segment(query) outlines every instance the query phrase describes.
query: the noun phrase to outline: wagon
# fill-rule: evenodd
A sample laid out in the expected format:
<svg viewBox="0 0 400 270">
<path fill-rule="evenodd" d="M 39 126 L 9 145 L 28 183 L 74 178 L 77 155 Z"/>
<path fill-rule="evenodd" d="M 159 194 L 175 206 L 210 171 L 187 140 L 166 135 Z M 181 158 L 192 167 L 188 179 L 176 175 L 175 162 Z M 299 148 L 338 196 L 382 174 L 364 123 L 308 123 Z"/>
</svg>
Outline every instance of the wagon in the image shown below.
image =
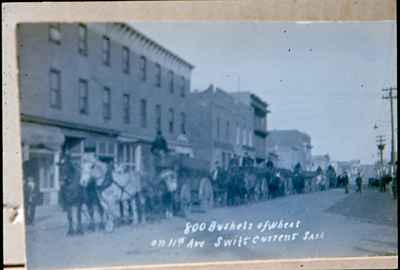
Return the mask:
<svg viewBox="0 0 400 270">
<path fill-rule="evenodd" d="M 177 165 L 178 173 L 178 190 L 176 199 L 181 211 L 184 216 L 188 216 L 190 213 L 193 205 L 198 205 L 202 211 L 207 211 L 213 207 L 214 197 L 213 187 L 211 182 L 211 178 L 209 174 L 209 164 L 207 161 L 180 155 L 175 160 L 175 165 Z"/>
<path fill-rule="evenodd" d="M 191 212 L 193 206 L 199 206 L 202 211 L 206 211 L 213 207 L 214 198 L 213 187 L 210 179 L 209 170 L 209 163 L 206 161 L 180 154 L 169 154 L 162 160 L 162 171 L 170 170 L 175 172 L 177 181 L 173 196 L 174 213 L 187 217 Z M 150 181 L 157 182 L 158 177 L 156 169 L 150 179 Z M 158 190 L 161 185 L 157 184 Z M 156 191 L 160 193 L 160 190 Z"/>
</svg>

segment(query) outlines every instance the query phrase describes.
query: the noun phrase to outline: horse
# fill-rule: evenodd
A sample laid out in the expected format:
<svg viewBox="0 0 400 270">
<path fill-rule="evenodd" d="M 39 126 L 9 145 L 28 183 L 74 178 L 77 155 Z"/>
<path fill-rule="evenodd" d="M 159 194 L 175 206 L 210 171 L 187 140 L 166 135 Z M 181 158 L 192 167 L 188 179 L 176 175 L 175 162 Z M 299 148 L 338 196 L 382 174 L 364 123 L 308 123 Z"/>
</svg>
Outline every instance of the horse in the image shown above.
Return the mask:
<svg viewBox="0 0 400 270">
<path fill-rule="evenodd" d="M 80 184 L 85 187 L 87 187 L 94 180 L 95 189 L 101 205 L 104 211 L 105 221 L 105 228 L 106 232 L 111 232 L 114 230 L 115 222 L 117 218 L 116 213 L 117 212 L 116 208 L 121 201 L 131 200 L 134 196 L 137 188 L 137 181 L 132 181 L 132 177 L 127 176 L 122 178 L 123 171 L 122 167 L 115 166 L 122 169 L 113 172 L 113 171 L 107 164 L 98 160 L 93 154 L 88 154 L 83 157 L 81 178 L 80 179 Z"/>
<path fill-rule="evenodd" d="M 214 182 L 213 181 L 214 197 L 216 205 L 224 206 L 227 205 L 227 199 L 228 179 L 228 174 L 226 170 L 221 170 L 214 184 Z"/>
<path fill-rule="evenodd" d="M 174 206 L 176 199 L 175 197 L 177 196 L 176 192 L 178 187 L 178 178 L 177 174 L 174 170 L 170 169 L 163 169 L 157 177 L 159 178 L 158 185 L 161 196 L 162 208 L 165 212 L 165 216 L 168 220 L 169 219 L 173 217 L 174 210 Z"/>
<path fill-rule="evenodd" d="M 102 219 L 103 215 L 103 210 L 99 203 L 98 197 L 94 190 L 94 186 L 90 185 L 83 187 L 80 183 L 80 177 L 81 173 L 79 168 L 73 164 L 68 156 L 65 161 L 60 164 L 60 175 L 61 183 L 60 196 L 63 209 L 67 212 L 68 229 L 67 235 L 71 236 L 75 234 L 83 234 L 82 219 L 82 211 L 84 204 L 87 207 L 90 219 L 89 230 L 93 231 L 95 227 L 94 216 L 94 207 L 96 206 Z M 77 223 L 74 227 L 74 215 Z"/>
<path fill-rule="evenodd" d="M 145 221 L 144 210 L 144 204 L 140 193 L 142 189 L 141 176 L 140 172 L 135 172 L 129 169 L 126 165 L 122 164 L 116 164 L 112 173 L 112 179 L 118 179 L 121 186 L 120 186 L 123 190 L 120 200 L 120 213 L 121 219 L 123 223 L 131 223 L 135 224 L 139 223 L 139 218 L 141 221 Z M 126 220 L 124 213 L 129 212 Z M 142 214 L 139 216 L 139 212 Z"/>
<path fill-rule="evenodd" d="M 84 190 L 79 181 L 80 174 L 78 168 L 71 163 L 73 162 L 69 159 L 67 159 L 60 164 L 60 176 L 61 182 L 60 195 L 61 203 L 63 210 L 67 213 L 68 229 L 67 235 L 70 236 L 76 234 L 83 234 L 82 221 L 82 207 L 84 200 Z M 75 224 L 74 224 L 74 216 L 75 218 Z"/>
<path fill-rule="evenodd" d="M 229 169 L 228 173 L 227 186 L 227 204 L 231 206 L 238 204 L 242 201 L 244 194 L 243 190 L 244 188 L 244 182 L 239 167 L 234 166 Z M 238 196 L 239 198 L 239 202 L 238 201 Z"/>
<path fill-rule="evenodd" d="M 278 197 L 280 189 L 280 183 L 281 181 L 279 173 L 276 173 L 272 175 L 271 176 L 268 183 L 268 199 L 273 199 L 277 197 Z"/>
<path fill-rule="evenodd" d="M 244 171 L 243 178 L 244 184 L 245 198 L 247 202 L 255 201 L 256 199 L 256 190 L 258 178 L 253 169 L 248 169 Z"/>
</svg>

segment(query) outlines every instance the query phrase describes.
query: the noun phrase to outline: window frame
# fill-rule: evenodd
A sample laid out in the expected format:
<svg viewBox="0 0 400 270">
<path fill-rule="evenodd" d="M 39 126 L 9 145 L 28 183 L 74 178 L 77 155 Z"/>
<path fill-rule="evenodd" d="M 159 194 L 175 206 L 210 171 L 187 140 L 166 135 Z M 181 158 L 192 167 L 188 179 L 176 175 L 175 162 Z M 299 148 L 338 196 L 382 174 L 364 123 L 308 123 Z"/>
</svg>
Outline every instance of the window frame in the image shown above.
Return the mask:
<svg viewBox="0 0 400 270">
<path fill-rule="evenodd" d="M 130 48 L 126 46 L 122 46 L 122 70 L 125 74 L 129 74 L 131 69 L 130 64 Z"/>
<path fill-rule="evenodd" d="M 102 103 L 103 107 L 103 120 L 105 121 L 109 121 L 112 119 L 112 115 L 111 110 L 112 110 L 111 106 L 112 102 L 111 101 L 111 90 L 110 88 L 105 86 L 104 88 L 103 86 L 103 99 Z M 105 98 L 107 94 L 107 98 L 108 102 L 106 104 Z"/>
<path fill-rule="evenodd" d="M 172 95 L 175 91 L 174 80 L 174 73 L 171 69 L 168 73 L 169 75 L 169 91 Z"/>
<path fill-rule="evenodd" d="M 161 104 L 156 104 L 155 107 L 155 113 L 156 127 L 156 131 L 162 131 L 162 108 Z"/>
<path fill-rule="evenodd" d="M 89 115 L 89 87 L 88 80 L 81 78 L 78 81 L 79 96 L 79 100 L 78 104 L 79 108 L 79 113 L 83 115 Z M 84 89 L 85 94 L 86 95 L 82 96 L 82 91 Z M 83 112 L 82 109 L 82 104 L 84 105 L 85 109 Z M 85 85 L 85 88 L 82 88 L 83 85 Z"/>
<path fill-rule="evenodd" d="M 131 120 L 130 114 L 131 110 L 131 104 L 130 95 L 126 93 L 124 93 L 123 96 L 123 102 L 122 100 L 123 106 L 123 123 L 126 124 L 130 124 Z"/>
<path fill-rule="evenodd" d="M 181 76 L 181 80 L 180 93 L 180 97 L 184 98 L 186 95 L 186 88 L 185 90 L 186 84 L 186 80 L 184 76 Z"/>
<path fill-rule="evenodd" d="M 61 91 L 62 84 L 61 71 L 58 69 L 54 68 L 50 68 L 49 75 L 49 89 L 50 94 L 49 99 L 50 107 L 54 109 L 58 109 L 61 110 L 62 108 L 62 95 Z M 53 88 L 52 81 L 52 74 L 57 75 L 57 84 L 56 88 Z M 53 94 L 55 94 L 56 99 L 56 103 L 53 104 Z"/>
<path fill-rule="evenodd" d="M 168 129 L 170 134 L 173 134 L 175 130 L 175 110 L 173 108 L 169 108 L 169 114 Z"/>
<path fill-rule="evenodd" d="M 148 119 L 147 114 L 147 109 L 148 105 L 147 104 L 147 100 L 145 99 L 141 99 L 140 102 L 140 124 L 142 128 L 147 128 L 147 123 Z"/>
<path fill-rule="evenodd" d="M 57 45 L 61 45 L 62 34 L 61 29 L 61 24 L 59 23 L 50 23 L 48 26 L 48 36 L 49 42 L 51 42 Z M 53 35 L 52 34 L 52 29 L 55 29 L 53 30 L 58 31 L 59 37 L 58 39 L 54 39 Z"/>
<path fill-rule="evenodd" d="M 139 63 L 140 77 L 141 81 L 146 81 L 147 79 L 147 58 L 143 55 L 141 56 L 140 57 Z"/>
<path fill-rule="evenodd" d="M 88 56 L 88 35 L 87 26 L 83 24 L 79 24 L 78 29 L 78 53 L 83 56 Z M 84 31 L 84 35 L 82 39 L 81 32 L 82 28 Z M 83 43 L 83 47 L 82 45 Z"/>
<path fill-rule="evenodd" d="M 102 61 L 105 66 L 111 66 L 111 41 L 109 37 L 105 35 L 103 35 L 102 38 Z"/>
<path fill-rule="evenodd" d="M 180 130 L 181 134 L 184 134 L 184 136 L 187 132 L 186 121 L 187 121 L 186 117 L 186 113 L 185 112 L 181 112 L 180 115 Z"/>
<path fill-rule="evenodd" d="M 162 85 L 162 69 L 160 64 L 158 63 L 156 63 L 155 66 L 156 70 L 155 73 L 155 84 L 157 87 L 161 87 Z"/>
</svg>

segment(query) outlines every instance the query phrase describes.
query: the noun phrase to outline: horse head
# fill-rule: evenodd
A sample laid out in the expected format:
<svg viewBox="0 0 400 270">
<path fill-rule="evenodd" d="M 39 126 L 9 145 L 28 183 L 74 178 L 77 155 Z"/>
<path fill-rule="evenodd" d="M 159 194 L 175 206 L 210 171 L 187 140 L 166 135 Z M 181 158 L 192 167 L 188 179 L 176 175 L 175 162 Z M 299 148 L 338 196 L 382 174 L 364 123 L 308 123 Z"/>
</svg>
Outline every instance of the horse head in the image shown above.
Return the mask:
<svg viewBox="0 0 400 270">
<path fill-rule="evenodd" d="M 93 180 L 95 180 L 97 185 L 100 186 L 105 177 L 105 175 L 107 171 L 107 165 L 97 160 L 94 154 L 90 153 L 91 154 L 85 154 L 82 159 L 82 166 L 81 171 L 80 184 L 85 187 L 86 186 Z"/>
</svg>

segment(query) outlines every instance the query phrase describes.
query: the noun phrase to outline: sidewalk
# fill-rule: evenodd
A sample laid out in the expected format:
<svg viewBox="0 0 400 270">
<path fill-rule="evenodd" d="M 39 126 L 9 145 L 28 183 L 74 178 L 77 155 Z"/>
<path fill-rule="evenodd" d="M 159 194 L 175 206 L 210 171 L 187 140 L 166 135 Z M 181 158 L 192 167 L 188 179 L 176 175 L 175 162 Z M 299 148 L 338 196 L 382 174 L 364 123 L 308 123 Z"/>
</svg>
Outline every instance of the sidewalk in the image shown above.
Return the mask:
<svg viewBox="0 0 400 270">
<path fill-rule="evenodd" d="M 379 225 L 396 226 L 398 221 L 397 216 L 397 200 L 394 200 L 390 192 L 381 192 L 371 189 L 364 189 L 362 193 L 351 192 L 347 197 L 326 210 L 328 212 L 358 219 L 361 221 Z"/>
</svg>

